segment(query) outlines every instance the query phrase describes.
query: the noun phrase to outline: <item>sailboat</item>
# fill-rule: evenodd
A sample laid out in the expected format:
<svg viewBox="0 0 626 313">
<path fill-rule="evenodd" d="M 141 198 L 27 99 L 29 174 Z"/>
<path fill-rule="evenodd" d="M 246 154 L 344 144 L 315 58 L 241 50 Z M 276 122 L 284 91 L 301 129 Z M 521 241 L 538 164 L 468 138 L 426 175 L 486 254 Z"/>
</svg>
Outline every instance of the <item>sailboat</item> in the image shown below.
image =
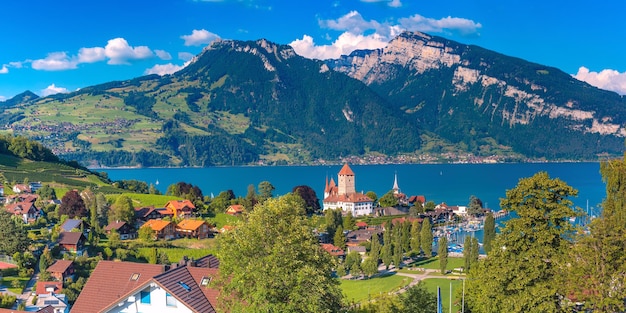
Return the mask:
<svg viewBox="0 0 626 313">
<path fill-rule="evenodd" d="M 159 180 L 157 179 L 155 183 L 155 185 L 157 185 L 158 187 L 159 183 Z"/>
</svg>

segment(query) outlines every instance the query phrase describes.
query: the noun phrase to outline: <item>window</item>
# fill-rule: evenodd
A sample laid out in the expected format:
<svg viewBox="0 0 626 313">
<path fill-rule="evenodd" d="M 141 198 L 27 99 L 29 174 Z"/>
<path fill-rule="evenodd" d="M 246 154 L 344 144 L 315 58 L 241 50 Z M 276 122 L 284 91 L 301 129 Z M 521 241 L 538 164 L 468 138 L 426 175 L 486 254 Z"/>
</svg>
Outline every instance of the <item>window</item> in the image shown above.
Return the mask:
<svg viewBox="0 0 626 313">
<path fill-rule="evenodd" d="M 171 294 L 167 293 L 166 294 L 166 306 L 175 307 L 177 306 L 177 304 L 176 300 Z"/>
<path fill-rule="evenodd" d="M 130 278 L 131 281 L 137 281 L 140 276 L 140 273 L 133 273 Z"/>
<path fill-rule="evenodd" d="M 151 302 L 151 300 L 150 295 L 151 295 L 149 291 L 141 291 L 140 297 L 141 297 L 140 303 L 145 304 L 150 304 Z"/>
</svg>

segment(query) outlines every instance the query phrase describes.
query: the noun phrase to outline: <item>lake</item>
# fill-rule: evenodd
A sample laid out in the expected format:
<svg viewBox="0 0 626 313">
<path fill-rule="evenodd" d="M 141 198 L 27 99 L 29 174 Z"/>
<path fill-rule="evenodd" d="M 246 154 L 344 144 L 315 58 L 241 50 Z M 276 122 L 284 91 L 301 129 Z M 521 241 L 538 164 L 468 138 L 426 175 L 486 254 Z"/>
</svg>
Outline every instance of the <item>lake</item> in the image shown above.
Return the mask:
<svg viewBox="0 0 626 313">
<path fill-rule="evenodd" d="M 553 178 L 559 178 L 579 191 L 579 197 L 572 199 L 576 205 L 585 209 L 588 201 L 590 208 L 596 208 L 605 196 L 605 186 L 599 172 L 599 163 L 517 163 L 495 164 L 399 164 L 377 165 L 350 165 L 355 174 L 355 178 L 357 191 L 373 191 L 380 197 L 392 188 L 396 173 L 401 191 L 409 196 L 414 195 L 424 195 L 427 201 L 444 202 L 450 205 L 467 205 L 472 194 L 481 199 L 486 207 L 498 211 L 500 198 L 505 197 L 506 190 L 515 187 L 521 178 L 529 177 L 540 171 L 545 171 Z M 337 174 L 342 165 L 330 166 L 257 166 L 189 168 L 95 169 L 106 172 L 112 180 L 134 179 L 153 184 L 164 194 L 169 185 L 182 181 L 198 186 L 205 195 L 217 194 L 228 189 L 233 190 L 236 196 L 246 196 L 248 185 L 258 186 L 261 181 L 268 181 L 276 188 L 274 195 L 280 195 L 291 192 L 292 188 L 299 185 L 308 185 L 316 191 L 318 198 L 322 199 L 326 178 L 334 178 L 337 182 Z"/>
</svg>

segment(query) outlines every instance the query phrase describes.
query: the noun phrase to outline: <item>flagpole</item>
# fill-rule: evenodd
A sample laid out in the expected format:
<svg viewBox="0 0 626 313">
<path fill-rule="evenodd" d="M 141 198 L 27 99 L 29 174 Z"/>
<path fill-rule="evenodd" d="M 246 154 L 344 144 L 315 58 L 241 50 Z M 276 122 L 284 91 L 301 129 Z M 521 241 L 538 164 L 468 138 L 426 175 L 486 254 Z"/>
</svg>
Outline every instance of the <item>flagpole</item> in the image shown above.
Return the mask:
<svg viewBox="0 0 626 313">
<path fill-rule="evenodd" d="M 462 313 L 464 313 L 464 304 L 465 302 L 464 303 L 465 298 L 464 300 L 465 292 L 465 279 L 463 279 L 463 286 L 462 301 Z"/>
<path fill-rule="evenodd" d="M 452 313 L 452 281 L 450 281 L 450 291 L 449 296 L 450 294 L 449 301 L 449 312 Z"/>
</svg>

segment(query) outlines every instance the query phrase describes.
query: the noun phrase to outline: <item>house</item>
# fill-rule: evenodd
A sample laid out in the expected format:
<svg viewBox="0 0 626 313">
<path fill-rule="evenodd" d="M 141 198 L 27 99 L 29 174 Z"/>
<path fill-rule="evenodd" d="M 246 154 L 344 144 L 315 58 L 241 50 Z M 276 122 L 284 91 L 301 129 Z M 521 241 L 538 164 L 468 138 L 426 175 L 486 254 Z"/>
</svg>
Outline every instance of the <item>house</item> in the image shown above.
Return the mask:
<svg viewBox="0 0 626 313">
<path fill-rule="evenodd" d="M 114 230 L 120 235 L 120 239 L 124 240 L 128 239 L 132 239 L 137 237 L 137 232 L 135 228 L 127 223 L 123 221 L 115 221 L 117 222 L 112 222 L 107 225 L 104 229 L 104 230 L 108 237 L 109 234 L 110 236 L 111 231 Z"/>
<path fill-rule="evenodd" d="M 174 239 L 176 234 L 175 230 L 175 226 L 172 222 L 164 220 L 149 220 L 140 227 L 150 227 L 155 233 L 156 239 Z"/>
<path fill-rule="evenodd" d="M 234 216 L 238 216 L 244 213 L 244 209 L 243 205 L 235 204 L 233 205 L 231 205 L 227 208 L 226 213 L 227 214 Z"/>
<path fill-rule="evenodd" d="M 193 215 L 196 208 L 194 204 L 189 200 L 171 200 L 166 203 L 165 208 L 170 210 L 174 213 L 174 217 L 184 217 Z"/>
<path fill-rule="evenodd" d="M 30 182 L 29 185 L 29 187 L 33 193 L 42 188 L 42 183 L 40 182 Z"/>
<path fill-rule="evenodd" d="M 87 237 L 89 229 L 89 224 L 83 220 L 81 219 L 67 219 L 62 223 L 60 227 L 60 231 L 63 232 L 82 231 L 83 235 Z"/>
<path fill-rule="evenodd" d="M 204 239 L 209 237 L 210 231 L 210 226 L 206 221 L 200 220 L 185 219 L 181 221 L 176 225 L 176 232 L 179 237 L 195 238 L 200 239 Z"/>
<path fill-rule="evenodd" d="M 344 250 L 332 244 L 324 243 L 320 245 L 322 249 L 329 253 L 332 256 L 340 258 L 344 258 L 345 257 L 345 253 Z"/>
<path fill-rule="evenodd" d="M 343 213 L 351 212 L 353 216 L 358 216 L 369 215 L 373 213 L 373 200 L 362 193 L 356 192 L 355 175 L 347 163 L 346 162 L 338 174 L 338 183 L 337 185 L 331 177 L 330 183 L 326 179 L 326 184 L 324 192 L 323 209 L 324 211 L 330 209 L 342 209 Z"/>
<path fill-rule="evenodd" d="M 220 229 L 220 233 L 224 233 L 228 231 L 232 230 L 236 227 L 229 225 L 225 225 Z"/>
<path fill-rule="evenodd" d="M 73 261 L 69 260 L 57 260 L 45 270 L 50 273 L 53 278 L 60 282 L 64 282 L 67 279 L 71 278 L 73 279 L 75 271 Z"/>
<path fill-rule="evenodd" d="M 48 307 L 52 306 L 54 313 L 69 313 L 69 307 L 68 303 L 64 294 L 58 294 L 51 293 L 47 294 L 37 295 L 37 300 L 35 304 L 36 307 L 41 308 Z"/>
<path fill-rule="evenodd" d="M 28 202 L 18 202 L 16 203 L 6 204 L 5 208 L 8 212 L 12 214 L 20 217 L 24 223 L 31 223 L 35 222 L 37 218 L 41 217 L 41 210 L 35 207 L 34 203 Z"/>
<path fill-rule="evenodd" d="M 78 255 L 82 255 L 84 249 L 86 238 L 81 232 L 61 232 L 57 241 L 63 252 L 74 253 Z"/>
<path fill-rule="evenodd" d="M 62 290 L 63 285 L 63 281 L 61 280 L 59 281 L 54 281 L 38 282 L 37 281 L 35 290 L 36 290 L 35 294 L 38 295 L 54 293 L 56 294 L 60 294 Z"/>
<path fill-rule="evenodd" d="M 218 290 L 209 287 L 210 280 L 217 275 L 219 262 L 214 256 L 210 255 L 194 261 L 186 258 L 179 263 L 173 264 L 171 268 L 163 265 L 128 262 L 100 261 L 95 268 L 76 301 L 71 312 L 84 313 L 135 312 L 169 312 L 174 313 L 181 312 L 214 313 L 217 302 Z"/>
<path fill-rule="evenodd" d="M 20 194 L 18 193 L 31 193 L 32 191 L 29 185 L 23 184 L 17 184 L 12 187 L 13 192 Z"/>
<path fill-rule="evenodd" d="M 355 223 L 355 226 L 359 229 L 366 229 L 368 226 L 369 225 L 365 222 L 363 221 L 359 221 Z"/>
<path fill-rule="evenodd" d="M 347 246 L 348 253 L 350 253 L 354 251 L 360 254 L 362 256 L 360 257 L 365 257 L 366 253 L 366 246 L 356 245 L 354 246 Z"/>
<path fill-rule="evenodd" d="M 135 217 L 136 219 L 144 222 L 151 219 L 162 219 L 166 217 L 173 217 L 174 213 L 170 210 L 165 208 L 155 208 L 154 206 L 145 207 L 135 208 Z"/>
</svg>

